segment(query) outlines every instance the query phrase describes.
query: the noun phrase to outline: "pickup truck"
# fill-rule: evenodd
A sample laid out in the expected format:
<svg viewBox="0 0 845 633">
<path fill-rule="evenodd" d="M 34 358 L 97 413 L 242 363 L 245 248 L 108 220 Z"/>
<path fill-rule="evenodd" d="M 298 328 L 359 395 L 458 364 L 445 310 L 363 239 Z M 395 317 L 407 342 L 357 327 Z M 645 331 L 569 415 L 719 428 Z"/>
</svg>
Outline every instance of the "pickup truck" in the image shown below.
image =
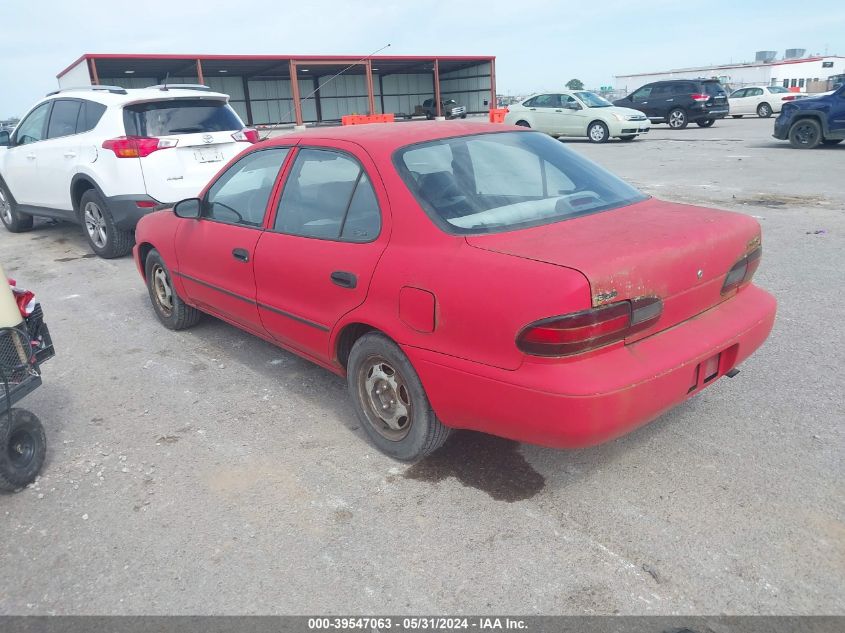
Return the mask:
<svg viewBox="0 0 845 633">
<path fill-rule="evenodd" d="M 448 119 L 457 118 L 466 118 L 466 106 L 458 104 L 455 100 L 441 100 L 441 114 Z M 435 99 L 431 98 L 424 101 L 422 106 L 416 106 L 415 115 L 424 115 L 429 120 L 434 119 L 437 115 L 436 103 Z"/>
<path fill-rule="evenodd" d="M 793 147 L 801 149 L 811 149 L 821 145 L 835 145 L 845 140 L 845 84 L 839 86 L 833 92 L 784 103 L 780 114 L 774 123 L 774 138 L 781 140 L 788 139 Z"/>
</svg>

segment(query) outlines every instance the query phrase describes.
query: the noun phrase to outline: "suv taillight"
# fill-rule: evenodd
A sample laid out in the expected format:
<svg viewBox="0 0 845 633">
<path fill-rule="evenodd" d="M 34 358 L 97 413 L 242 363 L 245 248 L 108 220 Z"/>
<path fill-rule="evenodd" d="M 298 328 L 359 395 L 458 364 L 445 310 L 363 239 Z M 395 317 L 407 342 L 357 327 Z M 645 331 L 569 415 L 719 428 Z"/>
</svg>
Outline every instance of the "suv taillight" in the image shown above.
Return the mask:
<svg viewBox="0 0 845 633">
<path fill-rule="evenodd" d="M 258 131 L 254 129 L 250 128 L 243 128 L 243 129 L 232 134 L 232 138 L 236 141 L 243 142 L 256 143 L 260 140 Z"/>
<path fill-rule="evenodd" d="M 651 327 L 661 316 L 663 304 L 659 297 L 645 297 L 637 299 L 622 301 L 570 314 L 543 319 L 528 325 L 517 336 L 516 342 L 519 349 L 527 354 L 547 357 L 566 356 L 581 353 L 620 341 L 630 335 Z"/>
<path fill-rule="evenodd" d="M 750 282 L 754 274 L 759 266 L 762 255 L 762 247 L 760 246 L 743 257 L 731 268 L 727 275 L 721 291 L 723 295 L 738 288 L 745 283 Z"/>
<path fill-rule="evenodd" d="M 709 95 L 705 94 L 701 94 L 700 93 L 696 94 L 692 94 L 691 97 L 694 101 L 699 102 L 705 102 L 709 99 Z"/>
<path fill-rule="evenodd" d="M 102 147 L 113 151 L 118 158 L 134 158 L 145 157 L 158 150 L 175 147 L 178 143 L 178 139 L 130 136 L 125 136 L 106 140 L 103 142 Z"/>
</svg>

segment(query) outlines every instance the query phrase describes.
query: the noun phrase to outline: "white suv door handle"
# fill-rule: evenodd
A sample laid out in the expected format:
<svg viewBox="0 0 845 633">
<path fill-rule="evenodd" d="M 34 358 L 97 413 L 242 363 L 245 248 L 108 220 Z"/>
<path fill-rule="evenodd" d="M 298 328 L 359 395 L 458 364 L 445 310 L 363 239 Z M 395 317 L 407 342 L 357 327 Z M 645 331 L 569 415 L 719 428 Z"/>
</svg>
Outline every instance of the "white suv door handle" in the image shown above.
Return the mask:
<svg viewBox="0 0 845 633">
<path fill-rule="evenodd" d="M 78 155 L 74 152 L 66 152 L 65 154 L 64 152 L 64 157 L 69 158 L 74 158 Z"/>
</svg>

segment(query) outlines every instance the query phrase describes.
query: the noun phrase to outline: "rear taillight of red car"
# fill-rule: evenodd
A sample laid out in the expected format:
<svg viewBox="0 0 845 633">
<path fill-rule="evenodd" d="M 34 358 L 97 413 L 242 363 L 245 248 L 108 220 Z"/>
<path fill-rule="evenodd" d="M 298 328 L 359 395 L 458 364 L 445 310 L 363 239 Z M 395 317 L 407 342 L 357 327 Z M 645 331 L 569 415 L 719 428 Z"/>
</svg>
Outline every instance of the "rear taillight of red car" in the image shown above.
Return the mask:
<svg viewBox="0 0 845 633">
<path fill-rule="evenodd" d="M 235 141 L 242 142 L 256 143 L 260 140 L 258 131 L 254 129 L 250 128 L 245 128 L 232 134 L 232 137 Z"/>
<path fill-rule="evenodd" d="M 583 353 L 622 340 L 655 324 L 662 312 L 662 300 L 656 297 L 644 297 L 631 300 L 621 301 L 574 313 L 543 319 L 530 324 L 519 333 L 516 340 L 517 346 L 521 351 L 534 356 L 557 357 Z"/>
<path fill-rule="evenodd" d="M 102 145 L 103 148 L 111 150 L 119 158 L 136 158 L 145 157 L 158 150 L 176 147 L 178 143 L 178 139 L 132 136 L 126 136 L 105 140 Z"/>
<path fill-rule="evenodd" d="M 762 247 L 758 247 L 746 255 L 735 264 L 730 270 L 727 275 L 721 291 L 723 295 L 728 293 L 751 281 L 760 263 L 762 255 Z"/>
<path fill-rule="evenodd" d="M 709 95 L 697 93 L 698 94 L 692 94 L 691 97 L 694 101 L 699 102 L 705 102 L 709 99 Z"/>
</svg>

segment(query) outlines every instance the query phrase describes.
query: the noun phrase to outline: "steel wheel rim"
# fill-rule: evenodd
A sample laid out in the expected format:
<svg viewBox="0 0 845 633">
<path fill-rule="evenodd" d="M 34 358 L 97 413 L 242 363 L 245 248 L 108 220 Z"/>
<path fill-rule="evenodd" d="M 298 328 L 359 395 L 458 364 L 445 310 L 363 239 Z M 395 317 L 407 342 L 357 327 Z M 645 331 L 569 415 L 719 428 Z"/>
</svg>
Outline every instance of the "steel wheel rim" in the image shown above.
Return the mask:
<svg viewBox="0 0 845 633">
<path fill-rule="evenodd" d="M 102 248 L 106 245 L 107 239 L 105 219 L 103 214 L 98 205 L 93 202 L 89 202 L 85 204 L 84 213 L 84 220 L 86 229 L 89 236 L 92 241 L 98 248 Z"/>
<path fill-rule="evenodd" d="M 806 145 L 810 144 L 815 140 L 816 134 L 816 130 L 812 125 L 806 124 L 799 124 L 795 130 L 795 136 L 799 143 Z"/>
<path fill-rule="evenodd" d="M 152 276 L 153 288 L 156 301 L 159 307 L 164 314 L 168 316 L 172 313 L 173 305 L 173 292 L 166 272 L 161 265 L 156 264 L 152 271 Z"/>
<path fill-rule="evenodd" d="M 358 385 L 359 397 L 369 423 L 376 432 L 387 440 L 396 442 L 404 439 L 409 433 L 413 423 L 413 406 L 408 387 L 403 377 L 390 362 L 380 356 L 371 356 L 363 363 L 358 374 Z"/>
<path fill-rule="evenodd" d="M 768 106 L 764 105 L 759 106 L 759 110 L 758 114 L 763 118 L 767 117 L 770 113 Z"/>
<path fill-rule="evenodd" d="M 670 114 L 670 126 L 674 127 L 678 127 L 683 124 L 685 118 L 683 113 L 679 111 L 675 111 Z"/>
<path fill-rule="evenodd" d="M 11 210 L 11 204 L 6 198 L 4 191 L 0 188 L 0 214 L 3 220 L 7 224 L 11 224 L 13 221 Z"/>
<path fill-rule="evenodd" d="M 590 136 L 591 140 L 596 141 L 600 141 L 604 139 L 605 135 L 603 127 L 598 124 L 596 124 L 590 127 Z"/>
<path fill-rule="evenodd" d="M 11 463 L 18 468 L 24 468 L 30 464 L 34 457 L 36 450 L 36 442 L 34 436 L 28 431 L 20 428 L 11 435 L 7 449 L 8 457 Z"/>
</svg>

